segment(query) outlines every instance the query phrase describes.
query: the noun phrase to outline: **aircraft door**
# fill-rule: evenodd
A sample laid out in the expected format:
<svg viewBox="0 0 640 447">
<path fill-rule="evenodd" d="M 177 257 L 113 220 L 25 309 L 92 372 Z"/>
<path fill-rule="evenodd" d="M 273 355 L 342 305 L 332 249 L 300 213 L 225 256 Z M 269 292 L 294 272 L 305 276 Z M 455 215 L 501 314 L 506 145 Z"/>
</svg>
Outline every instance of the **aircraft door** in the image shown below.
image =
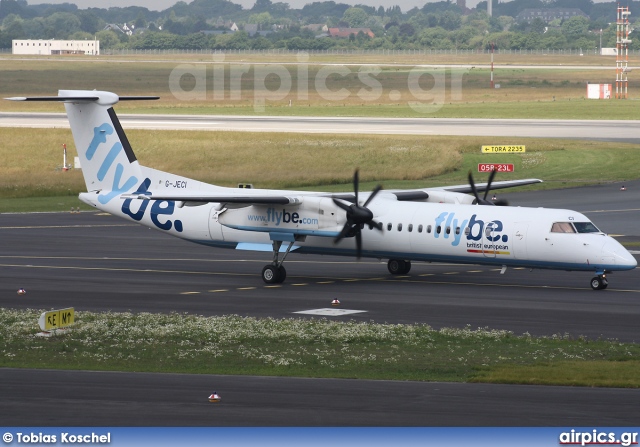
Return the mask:
<svg viewBox="0 0 640 447">
<path fill-rule="evenodd" d="M 528 255 L 527 248 L 527 233 L 529 225 L 529 222 L 516 222 L 514 225 L 514 232 L 512 240 L 512 245 L 515 259 L 526 259 Z"/>
</svg>

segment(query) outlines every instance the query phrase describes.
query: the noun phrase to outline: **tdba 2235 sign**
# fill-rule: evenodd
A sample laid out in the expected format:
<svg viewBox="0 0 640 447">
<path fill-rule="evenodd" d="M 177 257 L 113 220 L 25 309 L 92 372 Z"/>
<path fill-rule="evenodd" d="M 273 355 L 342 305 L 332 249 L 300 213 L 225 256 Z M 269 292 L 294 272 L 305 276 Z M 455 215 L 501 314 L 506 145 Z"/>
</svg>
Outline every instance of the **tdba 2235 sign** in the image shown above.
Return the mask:
<svg viewBox="0 0 640 447">
<path fill-rule="evenodd" d="M 485 163 L 478 163 L 478 172 L 489 172 L 493 171 L 502 172 L 514 172 L 514 164 L 507 164 Z"/>
<path fill-rule="evenodd" d="M 498 153 L 502 154 L 509 153 L 525 153 L 527 148 L 523 145 L 512 145 L 496 146 L 484 145 L 480 147 L 482 153 Z"/>
</svg>

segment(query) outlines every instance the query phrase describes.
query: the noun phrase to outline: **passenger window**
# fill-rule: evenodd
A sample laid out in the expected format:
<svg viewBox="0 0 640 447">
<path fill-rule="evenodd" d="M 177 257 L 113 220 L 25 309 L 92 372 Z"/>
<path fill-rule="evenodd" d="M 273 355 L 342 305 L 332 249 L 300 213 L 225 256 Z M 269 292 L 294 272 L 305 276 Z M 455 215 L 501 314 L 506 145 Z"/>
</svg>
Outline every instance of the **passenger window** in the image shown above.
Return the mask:
<svg viewBox="0 0 640 447">
<path fill-rule="evenodd" d="M 470 229 L 471 228 L 467 227 L 465 229 L 465 234 L 467 237 L 470 233 Z"/>
<path fill-rule="evenodd" d="M 421 233 L 422 233 L 423 229 L 423 225 L 421 223 L 418 227 L 418 232 Z"/>
<path fill-rule="evenodd" d="M 440 234 L 441 232 L 441 226 L 437 226 L 436 231 L 437 234 Z"/>
<path fill-rule="evenodd" d="M 430 234 L 432 230 L 432 226 L 430 225 L 428 225 L 426 231 L 426 232 Z"/>
<path fill-rule="evenodd" d="M 457 226 L 455 234 L 458 235 L 459 235 L 461 230 L 459 226 L 458 228 Z"/>
<path fill-rule="evenodd" d="M 576 232 L 573 226 L 570 222 L 556 222 L 552 224 L 551 232 L 554 233 L 574 233 Z"/>
<path fill-rule="evenodd" d="M 399 223 L 397 227 L 398 232 L 399 231 L 402 231 L 402 223 Z"/>
<path fill-rule="evenodd" d="M 387 228 L 388 231 L 391 231 L 392 229 L 392 223 L 388 223 Z"/>
<path fill-rule="evenodd" d="M 408 227 L 408 232 L 412 232 L 413 228 L 413 224 L 409 224 Z"/>
<path fill-rule="evenodd" d="M 451 227 L 447 226 L 446 229 L 446 233 L 447 235 L 450 234 L 451 230 Z"/>
</svg>

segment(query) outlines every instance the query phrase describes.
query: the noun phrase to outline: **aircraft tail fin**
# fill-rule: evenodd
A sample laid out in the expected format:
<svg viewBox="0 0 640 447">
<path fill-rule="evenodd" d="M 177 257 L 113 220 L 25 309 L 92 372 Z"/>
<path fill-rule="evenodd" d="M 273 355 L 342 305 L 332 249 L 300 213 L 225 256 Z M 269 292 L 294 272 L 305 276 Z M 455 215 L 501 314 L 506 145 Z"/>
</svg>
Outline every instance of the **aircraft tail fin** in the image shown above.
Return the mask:
<svg viewBox="0 0 640 447">
<path fill-rule="evenodd" d="M 29 101 L 57 101 L 64 102 L 88 192 L 98 192 L 98 201 L 104 205 L 122 194 L 134 191 L 144 179 L 140 166 L 113 108 L 119 100 L 139 100 L 158 99 L 158 97 L 143 96 L 139 97 L 133 96 L 120 97 L 114 93 L 99 91 L 60 90 L 57 97 L 7 98 L 12 100 Z"/>
</svg>

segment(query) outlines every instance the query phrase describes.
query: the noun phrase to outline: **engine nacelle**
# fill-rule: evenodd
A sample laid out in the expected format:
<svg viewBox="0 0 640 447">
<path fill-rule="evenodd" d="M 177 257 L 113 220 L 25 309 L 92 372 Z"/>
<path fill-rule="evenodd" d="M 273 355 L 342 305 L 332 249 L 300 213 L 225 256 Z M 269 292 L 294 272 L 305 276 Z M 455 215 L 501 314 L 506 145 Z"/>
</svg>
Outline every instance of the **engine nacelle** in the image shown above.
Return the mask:
<svg viewBox="0 0 640 447">
<path fill-rule="evenodd" d="M 301 203 L 293 205 L 254 205 L 238 208 L 230 208 L 221 213 L 218 218 L 219 223 L 227 227 L 242 230 L 266 232 L 288 233 L 302 235 L 337 236 L 346 220 L 345 213 L 333 203 L 332 199 L 320 197 L 303 197 Z"/>
<path fill-rule="evenodd" d="M 462 204 L 472 204 L 475 199 L 473 196 L 467 194 L 455 192 L 440 190 L 428 190 L 429 197 L 427 202 L 443 203 Z"/>
</svg>

